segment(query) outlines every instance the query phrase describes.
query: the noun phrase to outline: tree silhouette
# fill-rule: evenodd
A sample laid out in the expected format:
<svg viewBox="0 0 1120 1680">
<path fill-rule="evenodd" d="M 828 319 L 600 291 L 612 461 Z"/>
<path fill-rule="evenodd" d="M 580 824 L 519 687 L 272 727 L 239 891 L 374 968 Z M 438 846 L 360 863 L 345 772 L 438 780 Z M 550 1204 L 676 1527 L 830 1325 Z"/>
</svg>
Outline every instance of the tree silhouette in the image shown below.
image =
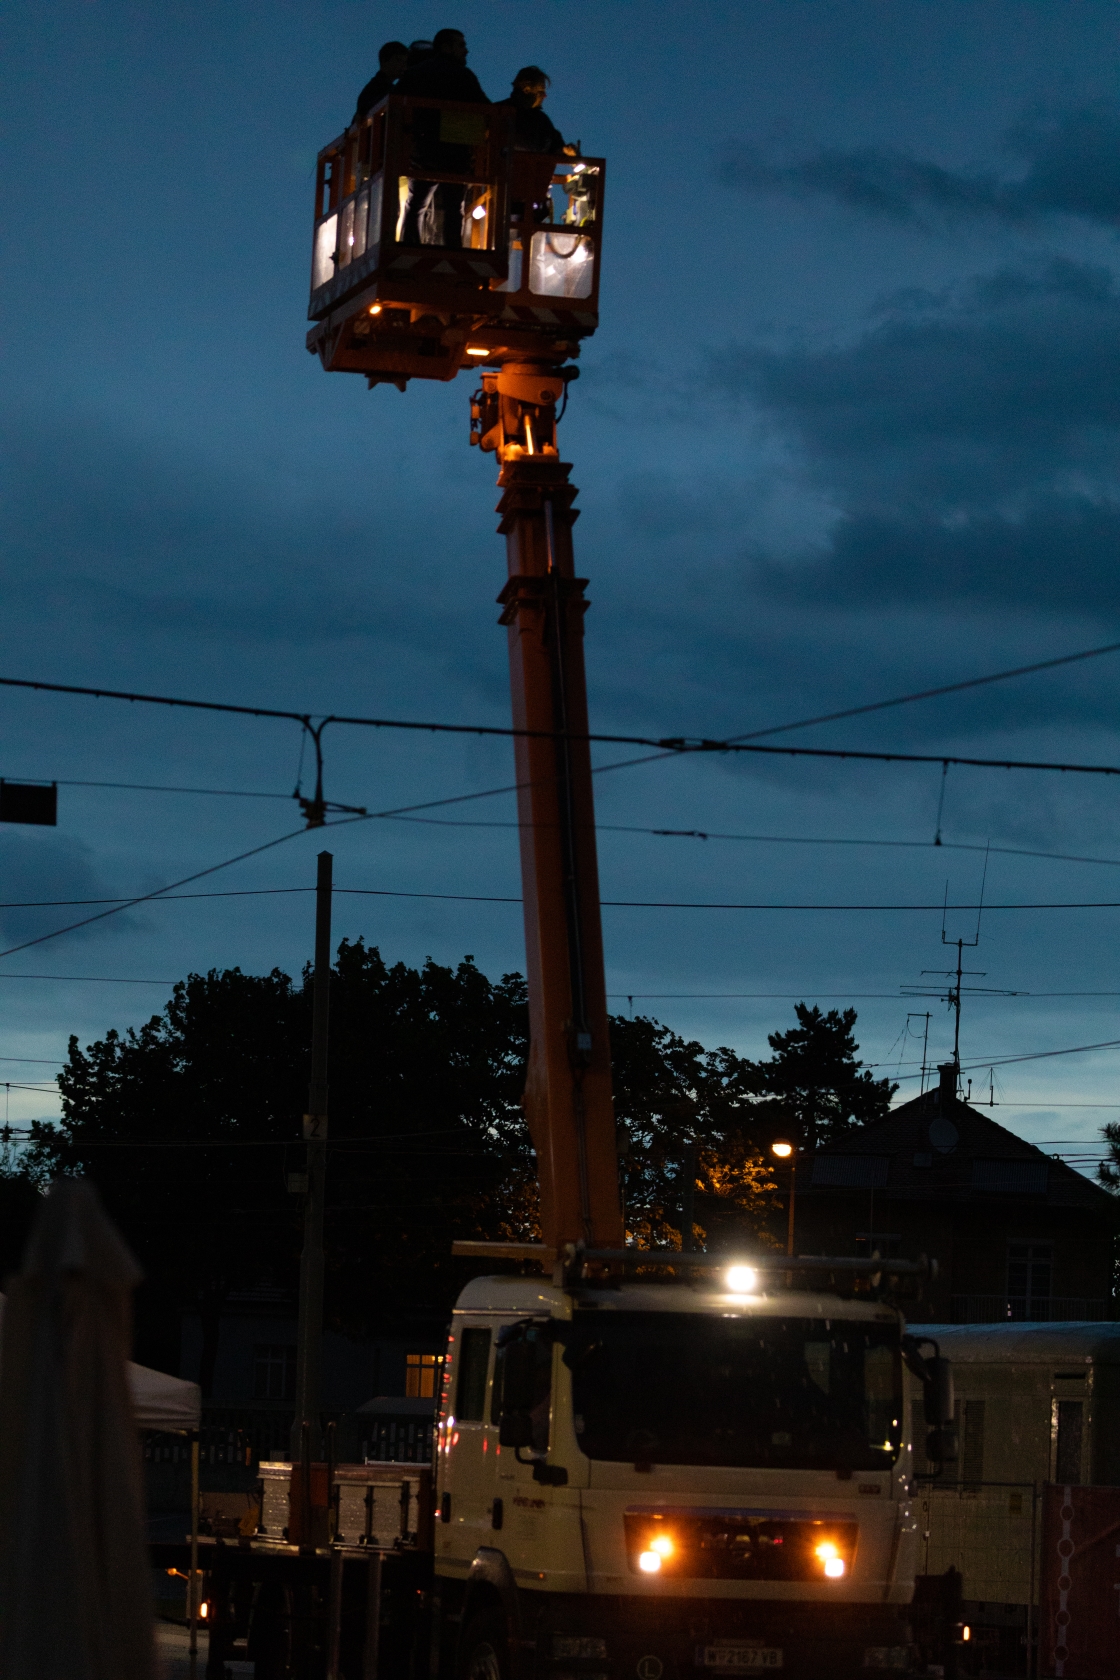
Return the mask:
<svg viewBox="0 0 1120 1680">
<path fill-rule="evenodd" d="M 794 1141 L 811 1150 L 835 1141 L 853 1128 L 884 1117 L 897 1086 L 888 1079 L 877 1079 L 861 1066 L 853 1031 L 858 1016 L 855 1009 L 821 1011 L 818 1006 L 808 1007 L 803 1002 L 796 1005 L 797 1027 L 767 1036 L 774 1057 L 754 1065 L 757 1094 L 764 1099 L 764 1111 L 756 1114 L 756 1135 L 767 1144 L 786 1130 L 794 1131 Z"/>
<path fill-rule="evenodd" d="M 162 1014 L 82 1048 L 73 1037 L 60 1081 L 61 1122 L 37 1125 L 21 1170 L 0 1178 L 0 1210 L 10 1208 L 16 1230 L 33 1210 L 35 1183 L 62 1172 L 90 1176 L 146 1271 L 137 1304 L 138 1356 L 175 1369 L 182 1312 L 199 1312 L 203 1328 L 202 1384 L 210 1388 L 222 1314 L 232 1294 L 266 1284 L 288 1291 L 295 1283 L 302 1230 L 302 1199 L 288 1184 L 302 1164 L 301 1117 L 307 1105 L 312 1007 L 311 974 L 249 976 L 234 968 L 180 981 Z M 520 1103 L 528 1041 L 527 989 L 520 974 L 489 980 L 467 956 L 458 966 L 386 964 L 378 949 L 343 940 L 332 973 L 326 1243 L 326 1322 L 346 1334 L 383 1333 L 418 1312 L 444 1314 L 478 1264 L 451 1258 L 455 1237 L 532 1238 L 537 1232 L 533 1157 Z M 679 1244 L 686 1158 L 693 1162 L 695 1221 L 713 1242 L 763 1234 L 779 1205 L 765 1147 L 776 1131 L 796 1122 L 807 1144 L 884 1111 L 893 1087 L 860 1070 L 852 1031 L 856 1011 L 828 1012 L 797 1006 L 798 1027 L 770 1036 L 773 1058 L 756 1064 L 725 1047 L 707 1049 L 649 1018 L 611 1020 L 616 1109 L 622 1142 L 621 1181 L 629 1231 L 640 1242 Z"/>
</svg>

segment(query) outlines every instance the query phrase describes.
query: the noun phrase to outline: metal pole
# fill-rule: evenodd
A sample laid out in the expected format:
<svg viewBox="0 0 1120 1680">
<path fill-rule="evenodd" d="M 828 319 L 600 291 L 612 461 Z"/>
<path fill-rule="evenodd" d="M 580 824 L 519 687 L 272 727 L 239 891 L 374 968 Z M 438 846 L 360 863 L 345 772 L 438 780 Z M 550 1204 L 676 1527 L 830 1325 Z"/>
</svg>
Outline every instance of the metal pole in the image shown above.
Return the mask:
<svg viewBox="0 0 1120 1680">
<path fill-rule="evenodd" d="M 798 1151 L 796 1147 L 790 1157 L 790 1189 L 788 1211 L 787 1256 L 794 1256 L 796 1167 Z"/>
<path fill-rule="evenodd" d="M 1036 1565 L 1037 1519 L 1039 1498 L 1038 1485 L 1035 1481 L 1031 1486 L 1032 1495 L 1030 1557 L 1030 1580 L 1027 1611 L 1027 1677 L 1035 1676 L 1040 1673 L 1040 1641 L 1041 1603 L 1036 1616 L 1035 1600 L 1036 1588 Z"/>
<path fill-rule="evenodd" d="M 370 1558 L 368 1574 L 365 1637 L 363 1660 L 363 1680 L 376 1680 L 378 1667 L 382 1587 L 382 1553 L 378 1550 L 373 1552 Z"/>
<path fill-rule="evenodd" d="M 324 1269 L 323 1244 L 327 1124 L 329 997 L 331 954 L 332 853 L 318 854 L 311 1075 L 308 1111 L 304 1116 L 303 1128 L 306 1145 L 307 1188 L 304 1209 L 304 1241 L 301 1255 L 295 1405 L 291 1444 L 292 1460 L 300 1454 L 304 1426 L 309 1427 L 311 1457 L 321 1458 L 321 1361 Z"/>
<path fill-rule="evenodd" d="M 199 1602 L 198 1577 L 198 1555 L 200 1480 L 200 1457 L 199 1434 L 193 1430 L 190 1435 L 190 1460 L 191 1510 L 190 1553 L 187 1601 L 189 1636 L 189 1655 L 193 1665 L 197 1652 L 197 1629 Z"/>
<path fill-rule="evenodd" d="M 683 1153 L 682 1176 L 682 1251 L 693 1251 L 695 1247 L 694 1234 L 694 1223 L 695 1185 L 697 1166 L 697 1148 L 694 1142 L 685 1146 Z"/>
<path fill-rule="evenodd" d="M 344 1558 L 341 1550 L 336 1547 L 331 1552 L 329 1565 L 327 1655 L 326 1680 L 340 1680 L 340 1657 L 342 1598 Z"/>
</svg>

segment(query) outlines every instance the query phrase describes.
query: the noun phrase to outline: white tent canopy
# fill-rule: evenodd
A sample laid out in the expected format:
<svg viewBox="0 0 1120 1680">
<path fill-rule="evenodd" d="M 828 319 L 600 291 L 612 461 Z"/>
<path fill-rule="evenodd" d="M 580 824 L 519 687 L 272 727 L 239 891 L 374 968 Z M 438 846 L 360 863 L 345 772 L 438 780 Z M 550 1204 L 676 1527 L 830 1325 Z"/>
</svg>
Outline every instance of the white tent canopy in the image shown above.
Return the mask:
<svg viewBox="0 0 1120 1680">
<path fill-rule="evenodd" d="M 128 1380 L 138 1427 L 157 1430 L 194 1430 L 199 1428 L 201 1406 L 199 1385 L 131 1362 L 128 1366 Z"/>
<path fill-rule="evenodd" d="M 130 1362 L 128 1366 L 128 1382 L 138 1428 L 170 1431 L 199 1429 L 201 1411 L 200 1390 L 197 1384 Z M 6 1298 L 0 1293 L 0 1322 Z"/>
</svg>

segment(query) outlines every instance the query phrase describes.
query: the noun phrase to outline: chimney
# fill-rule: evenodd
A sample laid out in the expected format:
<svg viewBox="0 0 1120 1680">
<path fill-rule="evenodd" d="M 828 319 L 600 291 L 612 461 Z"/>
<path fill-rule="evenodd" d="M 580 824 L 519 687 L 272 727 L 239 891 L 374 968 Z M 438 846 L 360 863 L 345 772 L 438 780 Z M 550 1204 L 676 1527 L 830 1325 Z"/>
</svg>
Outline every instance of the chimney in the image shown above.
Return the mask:
<svg viewBox="0 0 1120 1680">
<path fill-rule="evenodd" d="M 956 1062 L 942 1064 L 938 1065 L 939 1083 L 939 1106 L 941 1114 L 948 1114 L 956 1099 L 959 1071 Z"/>
</svg>

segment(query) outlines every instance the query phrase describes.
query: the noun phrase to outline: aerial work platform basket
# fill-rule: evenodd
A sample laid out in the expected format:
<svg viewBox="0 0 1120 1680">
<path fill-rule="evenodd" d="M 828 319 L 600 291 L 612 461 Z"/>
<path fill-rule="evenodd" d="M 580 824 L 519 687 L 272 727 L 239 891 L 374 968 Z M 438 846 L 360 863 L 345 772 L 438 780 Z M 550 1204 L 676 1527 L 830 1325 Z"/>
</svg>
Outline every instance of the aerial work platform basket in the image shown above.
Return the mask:
<svg viewBox="0 0 1120 1680">
<path fill-rule="evenodd" d="M 308 345 L 328 370 L 365 373 L 371 385 L 417 377 L 451 380 L 462 367 L 527 356 L 562 362 L 598 324 L 599 257 L 605 175 L 605 161 L 515 150 L 512 108 L 390 95 L 319 154 L 317 174 Z"/>
</svg>

